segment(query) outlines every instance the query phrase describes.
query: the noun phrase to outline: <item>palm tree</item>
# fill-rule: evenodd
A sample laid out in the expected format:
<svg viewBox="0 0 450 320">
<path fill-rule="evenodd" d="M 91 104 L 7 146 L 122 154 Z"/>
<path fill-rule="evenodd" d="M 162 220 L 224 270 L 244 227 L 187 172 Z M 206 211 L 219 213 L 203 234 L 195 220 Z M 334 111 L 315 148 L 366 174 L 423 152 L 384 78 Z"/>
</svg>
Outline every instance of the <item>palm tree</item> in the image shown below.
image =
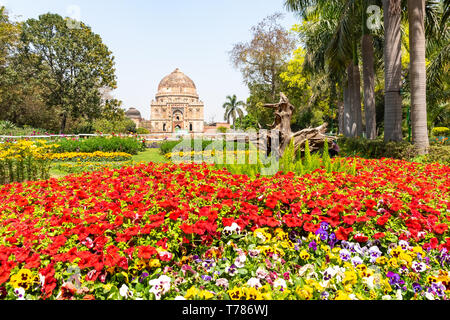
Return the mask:
<svg viewBox="0 0 450 320">
<path fill-rule="evenodd" d="M 367 6 L 375 0 L 356 1 L 352 0 L 285 0 L 285 6 L 290 10 L 298 12 L 305 20 L 314 15 L 320 15 L 321 23 L 326 29 L 332 27 L 332 38 L 321 37 L 321 40 L 326 39 L 323 44 L 325 49 L 323 54 L 317 55 L 327 61 L 328 72 L 334 75 L 342 75 L 347 74 L 345 81 L 343 76 L 338 76 L 346 85 L 344 91 L 344 108 L 342 125 L 345 136 L 360 136 L 362 132 L 361 95 L 361 80 L 358 55 L 358 44 L 361 40 L 361 47 L 364 81 L 364 99 L 366 123 L 366 135 L 372 140 L 376 135 L 375 100 L 374 45 L 372 36 L 365 24 Z M 309 48 L 314 51 L 324 49 L 320 44 Z"/>
<path fill-rule="evenodd" d="M 227 101 L 223 104 L 223 108 L 225 109 L 224 121 L 225 119 L 229 124 L 231 118 L 233 121 L 233 129 L 236 130 L 236 119 L 244 117 L 243 111 L 238 107 L 242 106 L 242 108 L 246 104 L 242 101 L 237 101 L 237 99 L 236 95 L 232 95 L 234 96 L 228 96 L 226 97 Z"/>
<path fill-rule="evenodd" d="M 410 77 L 411 99 L 411 113 L 412 135 L 412 139 L 420 155 L 428 152 L 429 144 L 427 125 L 427 120 L 426 77 L 425 48 L 426 50 L 425 31 L 425 0 L 408 0 L 409 32 L 410 54 Z"/>
<path fill-rule="evenodd" d="M 384 55 L 385 65 L 385 105 L 384 124 L 385 128 L 384 133 L 384 139 L 386 142 L 391 141 L 402 141 L 402 100 L 400 92 L 401 84 L 401 30 L 400 26 L 401 22 L 401 0 L 383 0 L 384 23 L 385 35 Z"/>
</svg>

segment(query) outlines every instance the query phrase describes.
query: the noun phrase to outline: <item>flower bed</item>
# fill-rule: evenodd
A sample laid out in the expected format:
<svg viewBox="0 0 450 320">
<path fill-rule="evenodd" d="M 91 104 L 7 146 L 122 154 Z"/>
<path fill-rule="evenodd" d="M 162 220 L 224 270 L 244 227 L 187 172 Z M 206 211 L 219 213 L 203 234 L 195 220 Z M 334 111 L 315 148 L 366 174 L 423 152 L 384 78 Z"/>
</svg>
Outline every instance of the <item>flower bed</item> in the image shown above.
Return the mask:
<svg viewBox="0 0 450 320">
<path fill-rule="evenodd" d="M 212 166 L 188 164 L 146 164 L 23 184 L 16 183 L 0 187 L 0 298 L 12 299 L 293 299 L 446 299 L 450 297 L 449 258 L 450 240 L 448 236 L 449 216 L 450 167 L 441 165 L 426 165 L 393 160 L 358 160 L 356 176 L 343 173 L 328 174 L 323 169 L 300 177 L 289 174 L 251 179 L 245 175 L 233 175 L 224 170 L 214 170 Z"/>
<path fill-rule="evenodd" d="M 126 161 L 131 159 L 132 155 L 127 153 L 121 152 L 106 152 L 96 151 L 98 152 L 86 153 L 79 152 L 59 153 L 55 153 L 45 156 L 49 159 L 55 162 L 58 161 L 76 161 L 83 162 L 106 161 Z"/>
<path fill-rule="evenodd" d="M 59 162 L 54 164 L 52 168 L 62 172 L 70 174 L 75 173 L 80 173 L 87 172 L 98 171 L 102 170 L 106 168 L 111 169 L 116 169 L 134 164 L 134 161 L 104 162 L 83 162 Z"/>
</svg>

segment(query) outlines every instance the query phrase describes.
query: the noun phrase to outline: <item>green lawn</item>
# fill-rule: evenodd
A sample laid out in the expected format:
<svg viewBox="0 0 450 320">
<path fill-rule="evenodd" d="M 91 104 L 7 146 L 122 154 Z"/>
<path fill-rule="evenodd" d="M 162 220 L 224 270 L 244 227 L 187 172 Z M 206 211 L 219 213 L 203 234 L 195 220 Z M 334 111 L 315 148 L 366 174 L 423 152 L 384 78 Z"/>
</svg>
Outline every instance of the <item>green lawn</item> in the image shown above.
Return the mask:
<svg viewBox="0 0 450 320">
<path fill-rule="evenodd" d="M 164 156 L 160 154 L 160 149 L 154 149 L 152 148 L 133 156 L 131 160 L 135 163 L 144 162 L 149 162 L 160 163 L 169 162 L 169 160 L 164 157 Z M 50 171 L 50 176 L 53 178 L 58 178 L 63 177 L 69 174 L 63 171 L 57 170 L 56 168 L 52 167 Z"/>
<path fill-rule="evenodd" d="M 169 162 L 169 160 L 162 155 L 161 156 L 160 149 L 158 148 L 152 148 L 133 156 L 132 159 L 135 162 L 151 162 L 160 163 Z"/>
</svg>

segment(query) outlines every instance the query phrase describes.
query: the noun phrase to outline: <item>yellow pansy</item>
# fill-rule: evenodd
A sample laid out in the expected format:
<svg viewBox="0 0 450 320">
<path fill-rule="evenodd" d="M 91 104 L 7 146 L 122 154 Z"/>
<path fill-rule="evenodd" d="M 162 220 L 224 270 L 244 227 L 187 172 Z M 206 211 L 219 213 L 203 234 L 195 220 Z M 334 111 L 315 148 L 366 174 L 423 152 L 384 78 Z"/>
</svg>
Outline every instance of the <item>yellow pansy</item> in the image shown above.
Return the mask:
<svg viewBox="0 0 450 320">
<path fill-rule="evenodd" d="M 308 300 L 312 299 L 314 290 L 311 286 L 307 285 L 303 286 L 304 287 L 298 286 L 295 291 L 295 292 L 300 299 Z"/>
<path fill-rule="evenodd" d="M 357 274 L 353 271 L 347 271 L 346 270 L 344 279 L 343 281 L 344 285 L 353 284 L 355 284 L 357 281 Z"/>
<path fill-rule="evenodd" d="M 266 228 L 260 228 L 255 230 L 254 230 L 253 234 L 256 238 L 260 239 L 263 243 L 266 243 L 270 241 L 271 237 L 272 237 L 270 233 L 266 232 Z"/>
<path fill-rule="evenodd" d="M 388 259 L 384 256 L 380 256 L 382 257 L 378 257 L 376 260 L 376 263 L 383 265 L 387 263 L 388 261 Z"/>
<path fill-rule="evenodd" d="M 228 293 L 231 299 L 234 300 L 239 300 L 243 297 L 245 296 L 242 290 L 242 289 L 236 287 L 233 289 L 228 291 Z"/>
<path fill-rule="evenodd" d="M 394 257 L 398 257 L 403 250 L 399 245 L 397 248 L 393 249 L 390 253 L 390 255 Z"/>
<path fill-rule="evenodd" d="M 320 248 L 326 253 L 330 253 L 330 247 L 326 245 L 321 245 Z"/>
<path fill-rule="evenodd" d="M 333 253 L 339 253 L 341 249 L 342 248 L 340 248 L 337 246 L 335 247 L 330 251 Z"/>
<path fill-rule="evenodd" d="M 184 297 L 186 299 L 190 299 L 194 297 L 198 296 L 198 295 L 200 292 L 200 290 L 199 290 L 193 286 L 189 289 L 188 289 Z"/>
<path fill-rule="evenodd" d="M 206 300 L 210 299 L 214 297 L 214 294 L 206 290 L 201 290 L 203 291 L 199 292 L 198 296 L 202 299 Z"/>
<path fill-rule="evenodd" d="M 372 269 L 367 269 L 365 270 L 360 272 L 360 276 L 364 278 L 365 277 L 369 277 L 373 275 L 374 274 L 374 270 Z"/>
<path fill-rule="evenodd" d="M 136 269 L 140 271 L 141 270 L 145 268 L 146 267 L 146 263 L 142 260 L 138 260 L 137 262 L 136 260 L 135 267 Z"/>
<path fill-rule="evenodd" d="M 386 279 L 382 281 L 381 282 L 382 286 L 384 290 L 384 292 L 385 294 L 391 292 L 392 290 L 392 288 L 387 279 Z"/>
<path fill-rule="evenodd" d="M 410 255 L 404 252 L 401 252 L 398 258 L 400 264 L 403 265 L 411 266 L 413 258 L 412 260 L 412 257 Z"/>
<path fill-rule="evenodd" d="M 337 291 L 336 295 L 335 300 L 351 300 L 347 293 L 341 290 L 340 290 L 338 291 Z"/>
<path fill-rule="evenodd" d="M 151 259 L 149 262 L 149 267 L 152 268 L 156 268 L 161 266 L 160 260 L 158 259 Z"/>
<path fill-rule="evenodd" d="M 397 268 L 399 267 L 397 259 L 393 257 L 394 258 L 389 259 L 388 262 L 389 267 L 393 268 Z"/>
<path fill-rule="evenodd" d="M 367 270 L 367 266 L 364 264 L 360 264 L 356 266 L 356 268 L 359 272 L 363 272 Z"/>
<path fill-rule="evenodd" d="M 260 291 L 255 288 L 251 287 L 252 288 L 246 288 L 245 290 L 246 296 L 246 300 L 262 300 L 262 295 Z"/>
<path fill-rule="evenodd" d="M 10 284 L 15 288 L 19 288 L 20 287 L 26 290 L 28 290 L 33 282 L 35 278 L 30 270 L 26 269 L 21 269 L 18 273 L 12 276 L 10 280 Z"/>
<path fill-rule="evenodd" d="M 310 254 L 305 250 L 302 250 L 300 253 L 300 258 L 304 260 L 308 260 L 310 258 Z"/>
</svg>

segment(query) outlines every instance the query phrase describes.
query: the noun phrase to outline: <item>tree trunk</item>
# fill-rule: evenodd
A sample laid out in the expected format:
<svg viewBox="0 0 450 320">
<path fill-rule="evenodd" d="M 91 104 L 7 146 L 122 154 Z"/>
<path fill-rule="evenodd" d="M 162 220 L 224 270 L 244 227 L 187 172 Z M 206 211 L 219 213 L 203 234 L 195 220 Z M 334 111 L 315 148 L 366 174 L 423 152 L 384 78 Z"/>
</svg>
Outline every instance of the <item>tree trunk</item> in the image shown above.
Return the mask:
<svg viewBox="0 0 450 320">
<path fill-rule="evenodd" d="M 344 111 L 345 105 L 344 101 L 338 101 L 338 134 L 344 134 Z"/>
<path fill-rule="evenodd" d="M 353 76 L 352 63 L 348 63 L 350 64 L 347 67 L 347 84 L 345 88 L 344 89 L 344 115 L 343 119 L 344 129 L 344 136 L 349 137 L 351 137 L 352 113 L 352 97 L 351 92 L 353 84 Z"/>
<path fill-rule="evenodd" d="M 385 90 L 384 139 L 386 142 L 391 141 L 402 141 L 402 101 L 400 92 L 401 84 L 401 32 L 400 28 L 401 18 L 401 0 L 383 0 L 385 39 L 384 49 L 385 71 Z"/>
<path fill-rule="evenodd" d="M 64 114 L 62 114 L 61 125 L 60 130 L 60 134 L 64 134 L 66 126 L 67 120 L 67 116 L 64 112 Z"/>
<path fill-rule="evenodd" d="M 362 40 L 362 54 L 363 68 L 364 90 L 364 103 L 366 130 L 366 137 L 369 139 L 375 139 L 377 135 L 376 134 L 376 114 L 375 91 L 374 57 L 373 35 L 368 34 L 364 34 Z"/>
<path fill-rule="evenodd" d="M 353 64 L 353 72 L 354 74 L 353 79 L 354 83 L 353 88 L 353 95 L 354 97 L 352 102 L 354 106 L 353 107 L 354 113 L 355 131 L 352 133 L 354 137 L 360 137 L 362 134 L 362 117 L 361 94 L 361 79 L 360 72 L 358 64 Z"/>
<path fill-rule="evenodd" d="M 426 78 L 425 49 L 426 42 L 425 37 L 424 17 L 425 15 L 425 0 L 408 0 L 409 30 L 410 56 L 410 75 L 411 97 L 411 114 L 412 136 L 412 140 L 420 154 L 424 154 L 428 153 L 429 143 L 427 123 Z"/>
<path fill-rule="evenodd" d="M 359 69 L 358 65 L 355 65 L 353 59 L 349 64 L 347 68 L 347 77 L 348 85 L 345 100 L 347 100 L 347 108 L 344 104 L 344 125 L 346 133 L 345 135 L 349 137 L 357 137 L 361 135 L 362 129 L 361 103 L 360 82 L 360 76 Z"/>
</svg>

